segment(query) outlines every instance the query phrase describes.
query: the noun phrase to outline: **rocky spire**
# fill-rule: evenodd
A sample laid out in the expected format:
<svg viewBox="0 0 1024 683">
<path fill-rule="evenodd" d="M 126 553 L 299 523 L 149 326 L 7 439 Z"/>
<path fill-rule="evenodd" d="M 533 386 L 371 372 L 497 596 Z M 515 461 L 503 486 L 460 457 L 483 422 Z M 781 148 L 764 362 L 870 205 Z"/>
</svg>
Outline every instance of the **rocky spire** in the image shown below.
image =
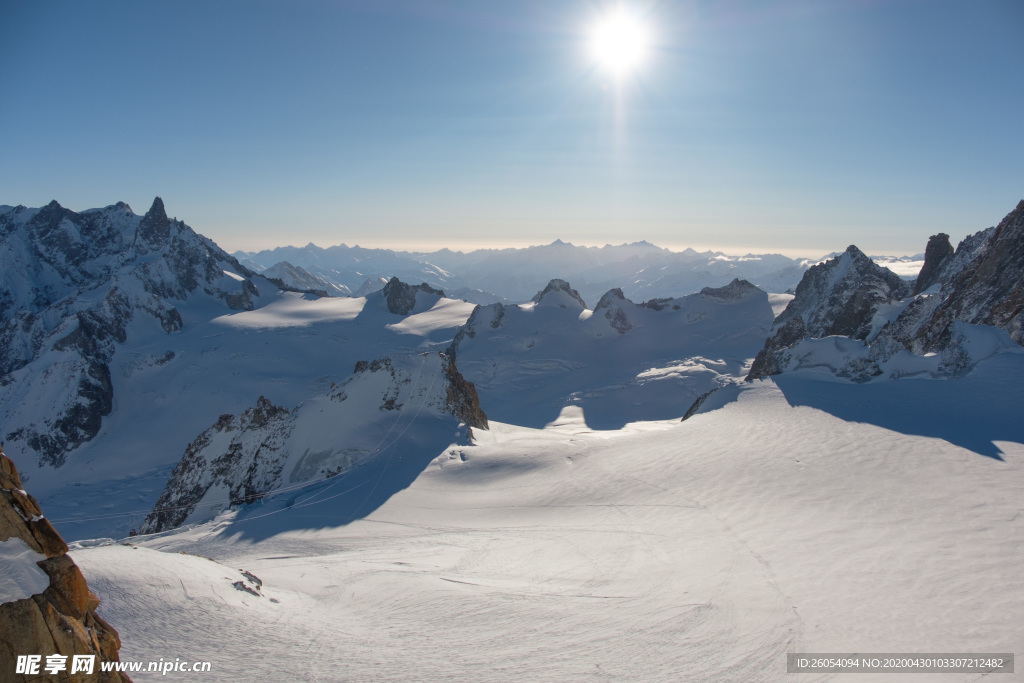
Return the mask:
<svg viewBox="0 0 1024 683">
<path fill-rule="evenodd" d="M 949 235 L 944 233 L 940 233 L 930 237 L 925 250 L 925 261 L 913 288 L 912 294 L 916 295 L 926 290 L 937 281 L 941 267 L 947 259 L 954 255 L 954 250 L 950 242 Z"/>
<path fill-rule="evenodd" d="M 152 205 L 140 222 L 137 233 L 136 243 L 140 253 L 147 253 L 158 250 L 166 244 L 170 237 L 170 221 L 167 216 L 162 199 L 158 195 Z"/>
</svg>

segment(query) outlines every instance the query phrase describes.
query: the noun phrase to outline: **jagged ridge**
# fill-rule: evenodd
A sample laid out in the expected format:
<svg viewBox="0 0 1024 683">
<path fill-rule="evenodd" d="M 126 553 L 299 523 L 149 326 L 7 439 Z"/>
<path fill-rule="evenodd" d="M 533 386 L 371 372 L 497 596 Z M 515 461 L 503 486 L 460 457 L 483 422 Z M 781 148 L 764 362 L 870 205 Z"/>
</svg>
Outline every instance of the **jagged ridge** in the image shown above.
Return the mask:
<svg viewBox="0 0 1024 683">
<path fill-rule="evenodd" d="M 165 334 L 181 330 L 184 323 L 178 306 L 196 295 L 218 301 L 229 310 L 251 310 L 259 293 L 252 274 L 234 259 L 180 221 L 168 218 L 162 199 L 157 197 L 149 211 L 139 218 L 123 203 L 79 213 L 53 202 L 38 210 L 16 207 L 0 212 L 0 263 L 3 267 L 4 296 L 0 297 L 0 386 L 9 387 L 0 406 L 7 440 L 35 452 L 41 462 L 58 468 L 73 449 L 96 435 L 114 400 L 109 365 L 119 345 L 125 342 L 130 325 L 140 312 L 154 319 Z M 43 416 L 23 413 L 38 394 L 59 402 Z"/>
<path fill-rule="evenodd" d="M 292 410 L 274 405 L 261 395 L 256 406 L 237 416 L 223 415 L 189 445 L 141 530 L 145 534 L 179 526 L 187 521 L 203 521 L 216 513 L 216 508 L 252 503 L 279 489 L 316 482 L 342 474 L 379 457 L 383 437 L 391 435 L 402 410 L 411 410 L 410 424 L 419 418 L 448 416 L 471 427 L 487 429 L 487 415 L 481 410 L 475 387 L 458 372 L 453 361 L 444 354 L 425 354 L 399 359 L 385 358 L 357 363 L 351 378 Z"/>
</svg>

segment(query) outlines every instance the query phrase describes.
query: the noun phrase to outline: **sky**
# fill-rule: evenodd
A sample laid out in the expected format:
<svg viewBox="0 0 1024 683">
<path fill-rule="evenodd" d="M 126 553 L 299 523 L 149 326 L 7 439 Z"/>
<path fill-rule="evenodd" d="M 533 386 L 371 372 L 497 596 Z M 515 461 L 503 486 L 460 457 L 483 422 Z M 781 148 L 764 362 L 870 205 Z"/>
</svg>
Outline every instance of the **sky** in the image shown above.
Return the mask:
<svg viewBox="0 0 1024 683">
<path fill-rule="evenodd" d="M 40 206 L 54 199 L 75 211 L 125 201 L 142 214 L 159 194 L 170 212 L 230 251 L 315 243 L 415 249 L 523 246 L 556 240 L 592 245 L 646 240 L 665 247 L 817 256 L 855 244 L 871 254 L 919 254 L 931 234 L 947 231 L 954 242 L 996 223 L 1024 197 L 1024 4 L 1018 0 L 963 2 L 936 0 L 617 1 L 573 0 L 320 0 L 23 2 L 0 0 L 0 204 Z M 613 73 L 592 54 L 594 27 L 615 10 L 628 13 L 646 34 L 645 59 L 632 71 Z"/>
</svg>

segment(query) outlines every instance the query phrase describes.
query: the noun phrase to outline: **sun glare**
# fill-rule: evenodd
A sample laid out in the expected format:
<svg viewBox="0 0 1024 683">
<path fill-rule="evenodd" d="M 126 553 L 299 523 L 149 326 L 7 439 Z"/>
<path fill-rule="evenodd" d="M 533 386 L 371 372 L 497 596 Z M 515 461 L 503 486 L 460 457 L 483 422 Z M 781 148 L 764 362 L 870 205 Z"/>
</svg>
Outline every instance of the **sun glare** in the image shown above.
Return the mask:
<svg viewBox="0 0 1024 683">
<path fill-rule="evenodd" d="M 594 59 L 604 68 L 615 76 L 620 77 L 634 70 L 643 63 L 646 56 L 648 38 L 644 27 L 640 21 L 620 7 L 614 10 L 596 23 L 591 33 L 591 52 Z"/>
</svg>

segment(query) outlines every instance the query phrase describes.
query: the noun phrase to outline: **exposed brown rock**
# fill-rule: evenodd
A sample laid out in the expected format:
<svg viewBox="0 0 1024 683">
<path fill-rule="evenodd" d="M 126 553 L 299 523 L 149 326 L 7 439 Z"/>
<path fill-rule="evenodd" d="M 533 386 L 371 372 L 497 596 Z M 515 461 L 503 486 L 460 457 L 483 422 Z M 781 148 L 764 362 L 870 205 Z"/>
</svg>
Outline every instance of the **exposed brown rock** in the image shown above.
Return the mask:
<svg viewBox="0 0 1024 683">
<path fill-rule="evenodd" d="M 478 394 L 473 383 L 465 379 L 456 367 L 453 359 L 446 357 L 444 361 L 444 371 L 449 381 L 446 398 L 447 408 L 452 414 L 471 427 L 485 429 L 489 429 L 487 416 L 480 407 Z"/>
<path fill-rule="evenodd" d="M 100 661 L 118 661 L 120 640 L 116 630 L 95 613 L 100 601 L 89 589 L 81 572 L 67 553 L 68 547 L 53 526 L 43 517 L 36 500 L 21 489 L 21 481 L 13 462 L 0 450 L 0 542 L 16 538 L 47 558 L 36 563 L 49 576 L 49 586 L 41 593 L 22 599 L 0 604 L 0 680 L 16 682 L 59 681 L 63 683 L 130 683 L 130 678 L 122 672 L 101 672 Z M 16 674 L 17 658 L 22 655 L 42 655 L 44 664 L 46 655 L 63 655 L 67 657 L 67 670 L 49 675 L 41 665 L 37 676 Z M 96 655 L 92 674 L 70 674 L 71 655 Z"/>
</svg>

